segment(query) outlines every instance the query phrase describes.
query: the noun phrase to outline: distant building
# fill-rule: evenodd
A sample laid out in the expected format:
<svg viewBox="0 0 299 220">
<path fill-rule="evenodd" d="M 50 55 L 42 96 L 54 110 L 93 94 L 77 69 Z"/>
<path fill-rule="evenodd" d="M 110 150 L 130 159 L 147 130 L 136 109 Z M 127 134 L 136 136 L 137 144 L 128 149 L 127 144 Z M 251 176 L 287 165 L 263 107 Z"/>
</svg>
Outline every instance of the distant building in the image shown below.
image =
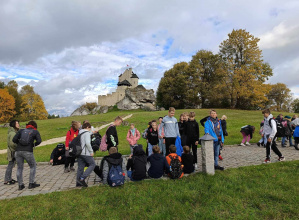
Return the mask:
<svg viewBox="0 0 299 220">
<path fill-rule="evenodd" d="M 120 101 L 125 98 L 125 93 L 126 89 L 131 88 L 129 89 L 135 88 L 138 86 L 138 82 L 139 78 L 132 70 L 132 68 L 128 68 L 130 69 L 126 69 L 124 73 L 120 75 L 119 74 L 119 78 L 116 91 L 110 94 L 104 95 L 99 95 L 98 98 L 98 105 L 103 106 L 113 106 Z"/>
</svg>

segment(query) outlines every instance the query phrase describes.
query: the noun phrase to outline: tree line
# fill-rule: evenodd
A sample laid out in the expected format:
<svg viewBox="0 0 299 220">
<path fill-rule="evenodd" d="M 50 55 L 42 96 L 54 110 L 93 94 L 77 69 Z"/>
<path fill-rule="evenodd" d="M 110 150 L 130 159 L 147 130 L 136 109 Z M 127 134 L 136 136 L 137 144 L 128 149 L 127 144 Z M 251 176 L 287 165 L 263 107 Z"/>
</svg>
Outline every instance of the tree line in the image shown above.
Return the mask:
<svg viewBox="0 0 299 220">
<path fill-rule="evenodd" d="M 13 118 L 21 121 L 41 119 L 46 119 L 53 116 L 49 115 L 46 109 L 43 101 L 40 95 L 34 92 L 34 87 L 27 85 L 23 86 L 18 92 L 18 84 L 15 80 L 11 80 L 6 84 L 0 80 L 0 122 L 6 122 Z"/>
<path fill-rule="evenodd" d="M 216 55 L 212 51 L 206 50 L 200 50 L 194 55 L 189 63 L 185 62 L 181 62 L 176 64 L 170 69 L 165 72 L 159 83 L 157 91 L 157 106 L 168 108 L 171 106 L 181 109 L 188 108 L 225 108 L 255 110 L 269 108 L 278 111 L 292 111 L 299 112 L 299 99 L 293 99 L 290 89 L 284 83 L 270 84 L 265 82 L 274 74 L 271 66 L 262 59 L 262 50 L 259 49 L 258 44 L 260 39 L 255 37 L 244 29 L 237 29 L 228 34 L 228 38 L 221 43 L 219 47 L 219 51 Z"/>
</svg>

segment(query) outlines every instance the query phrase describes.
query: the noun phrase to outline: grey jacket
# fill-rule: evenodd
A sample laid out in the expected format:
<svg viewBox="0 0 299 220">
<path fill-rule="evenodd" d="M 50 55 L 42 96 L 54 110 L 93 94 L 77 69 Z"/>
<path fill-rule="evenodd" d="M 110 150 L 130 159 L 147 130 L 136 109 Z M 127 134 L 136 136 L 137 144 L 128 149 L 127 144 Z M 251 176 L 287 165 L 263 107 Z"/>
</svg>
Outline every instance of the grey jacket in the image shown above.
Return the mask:
<svg viewBox="0 0 299 220">
<path fill-rule="evenodd" d="M 81 155 L 86 156 L 92 156 L 90 155 L 94 152 L 93 151 L 91 144 L 91 133 L 89 131 L 85 129 L 81 129 L 79 132 L 79 134 L 82 134 L 81 137 L 81 143 L 82 151 Z M 81 133 L 85 132 L 84 134 Z"/>
<path fill-rule="evenodd" d="M 122 169 L 122 172 L 125 173 L 125 167 L 126 167 L 123 159 L 121 154 L 120 153 L 117 153 L 104 157 L 103 168 L 103 184 L 107 184 L 107 182 L 109 171 L 109 166 L 108 161 L 110 164 L 110 166 L 115 165 L 121 165 Z"/>
<path fill-rule="evenodd" d="M 8 131 L 7 142 L 7 159 L 8 161 L 12 161 L 14 157 L 15 149 L 16 151 L 17 144 L 13 142 L 13 138 L 16 134 L 17 132 L 13 127 L 9 127 Z"/>
<path fill-rule="evenodd" d="M 268 136 L 273 140 L 277 132 L 277 128 L 276 123 L 273 118 L 273 120 L 271 120 L 271 127 L 269 124 L 270 119 L 274 117 L 273 116 L 271 113 L 267 118 L 264 119 L 264 127 L 263 134 L 264 136 Z"/>
<path fill-rule="evenodd" d="M 164 131 L 165 137 L 175 137 L 180 136 L 178 125 L 177 119 L 174 117 L 165 116 L 162 121 L 161 126 L 159 128 L 159 136 L 162 136 L 162 130 L 164 127 Z"/>
</svg>

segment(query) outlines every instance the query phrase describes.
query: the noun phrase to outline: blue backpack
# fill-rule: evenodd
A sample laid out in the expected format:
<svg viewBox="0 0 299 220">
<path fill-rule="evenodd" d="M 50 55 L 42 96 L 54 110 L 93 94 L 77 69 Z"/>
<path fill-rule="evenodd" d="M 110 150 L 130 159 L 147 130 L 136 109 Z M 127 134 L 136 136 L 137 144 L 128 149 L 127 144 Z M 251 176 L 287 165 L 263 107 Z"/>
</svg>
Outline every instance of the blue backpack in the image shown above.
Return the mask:
<svg viewBox="0 0 299 220">
<path fill-rule="evenodd" d="M 120 165 L 111 165 L 111 167 L 109 171 L 107 180 L 108 184 L 112 187 L 120 186 L 124 184 L 125 180 L 125 177 L 122 171 L 122 169 Z"/>
</svg>

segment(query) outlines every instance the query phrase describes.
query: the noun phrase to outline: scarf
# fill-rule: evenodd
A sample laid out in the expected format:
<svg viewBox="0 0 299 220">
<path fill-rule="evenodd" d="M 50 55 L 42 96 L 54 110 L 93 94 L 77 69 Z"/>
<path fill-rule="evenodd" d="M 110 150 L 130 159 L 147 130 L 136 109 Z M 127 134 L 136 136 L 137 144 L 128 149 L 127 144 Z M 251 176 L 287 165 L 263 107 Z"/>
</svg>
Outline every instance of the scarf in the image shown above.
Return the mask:
<svg viewBox="0 0 299 220">
<path fill-rule="evenodd" d="M 26 129 L 31 128 L 35 130 L 37 130 L 34 126 L 30 125 L 26 125 Z"/>
</svg>

